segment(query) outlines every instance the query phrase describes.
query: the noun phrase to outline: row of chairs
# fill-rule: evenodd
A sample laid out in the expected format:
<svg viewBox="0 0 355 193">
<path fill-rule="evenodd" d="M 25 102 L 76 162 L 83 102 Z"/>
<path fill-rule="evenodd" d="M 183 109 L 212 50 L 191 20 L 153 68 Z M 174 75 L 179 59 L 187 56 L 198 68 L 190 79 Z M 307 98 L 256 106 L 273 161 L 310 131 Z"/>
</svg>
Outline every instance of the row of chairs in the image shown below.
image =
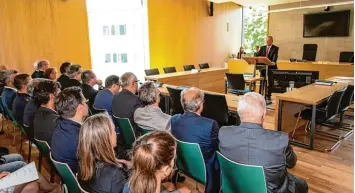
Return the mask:
<svg viewBox="0 0 355 193">
<path fill-rule="evenodd" d="M 158 68 L 155 68 L 151 69 L 146 69 L 145 72 L 146 76 L 157 75 L 161 74 L 160 73 Z M 176 72 L 176 68 L 174 67 L 166 67 L 164 68 L 163 69 L 165 74 L 172 73 Z M 183 67 L 184 71 L 192 71 L 190 70 L 195 69 L 195 66 L 193 65 L 184 65 Z M 199 64 L 200 69 L 205 69 L 209 68 L 209 64 L 207 63 L 201 63 L 203 64 Z"/>
<path fill-rule="evenodd" d="M 221 170 L 222 188 L 224 193 L 243 192 L 257 193 L 262 192 L 266 192 L 266 184 L 263 167 L 242 164 L 231 161 L 219 152 L 216 153 L 219 161 Z M 182 141 L 176 139 L 177 145 L 177 156 L 176 163 L 179 173 L 183 173 L 198 182 L 206 186 L 207 182 L 207 175 L 206 168 L 200 146 L 196 143 L 190 143 Z M 134 131 L 129 119 L 114 117 L 115 120 L 118 124 L 121 133 L 126 143 L 127 147 L 131 148 L 136 139 Z M 153 131 L 141 128 L 140 132 L 143 135 Z M 196 188 L 198 191 L 198 184 L 196 184 Z"/>
</svg>

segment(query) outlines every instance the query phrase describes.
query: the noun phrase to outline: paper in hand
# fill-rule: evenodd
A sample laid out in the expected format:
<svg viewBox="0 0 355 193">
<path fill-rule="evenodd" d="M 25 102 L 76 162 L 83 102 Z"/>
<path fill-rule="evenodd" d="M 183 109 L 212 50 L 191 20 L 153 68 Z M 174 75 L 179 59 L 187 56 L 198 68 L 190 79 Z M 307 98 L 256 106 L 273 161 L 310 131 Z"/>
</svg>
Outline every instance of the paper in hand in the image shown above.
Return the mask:
<svg viewBox="0 0 355 193">
<path fill-rule="evenodd" d="M 3 189 L 18 185 L 34 181 L 38 179 L 39 179 L 38 173 L 34 162 L 32 162 L 21 168 L 5 177 L 1 179 L 0 180 L 0 190 Z"/>
</svg>

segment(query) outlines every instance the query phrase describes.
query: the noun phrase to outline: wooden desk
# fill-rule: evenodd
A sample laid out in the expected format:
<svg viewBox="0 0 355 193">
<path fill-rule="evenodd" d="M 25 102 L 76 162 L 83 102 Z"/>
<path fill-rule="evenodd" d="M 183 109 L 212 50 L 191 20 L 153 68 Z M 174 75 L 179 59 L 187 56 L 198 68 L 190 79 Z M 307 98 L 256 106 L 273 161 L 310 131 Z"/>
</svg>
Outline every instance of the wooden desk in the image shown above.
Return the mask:
<svg viewBox="0 0 355 193">
<path fill-rule="evenodd" d="M 181 85 L 200 88 L 200 89 L 210 91 L 216 92 L 223 93 L 225 84 L 224 80 L 225 74 L 230 71 L 226 68 L 211 68 L 207 69 L 203 69 L 198 73 L 191 73 L 191 71 L 178 72 L 165 74 L 156 75 L 150 76 L 146 76 L 145 79 L 159 82 L 170 85 Z"/>
<path fill-rule="evenodd" d="M 239 96 L 232 94 L 223 94 L 215 92 L 207 91 L 203 91 L 213 94 L 224 95 L 226 98 L 227 104 L 229 111 L 236 112 L 237 110 L 238 102 L 241 96 Z M 170 96 L 168 90 L 166 88 L 167 85 L 163 85 L 163 86 L 159 88 L 161 96 L 162 95 L 168 97 Z M 176 86 L 168 85 L 171 87 L 178 87 Z"/>
<path fill-rule="evenodd" d="M 304 109 L 305 105 L 312 106 L 312 121 L 310 135 L 310 142 L 311 143 L 307 144 L 291 141 L 293 144 L 310 149 L 313 149 L 314 138 L 316 123 L 315 119 L 316 115 L 316 106 L 326 101 L 334 92 L 343 88 L 349 84 L 353 84 L 353 78 L 350 76 L 348 82 L 344 83 L 343 82 L 339 82 L 331 86 L 326 86 L 313 84 L 281 94 L 276 96 L 278 106 L 277 104 L 276 108 L 277 116 L 275 116 L 275 121 L 277 130 L 282 131 L 289 133 L 293 131 L 296 124 L 297 119 L 294 115 L 300 112 Z M 328 80 L 338 79 L 338 77 L 332 77 Z M 299 120 L 303 122 L 303 120 Z"/>
</svg>

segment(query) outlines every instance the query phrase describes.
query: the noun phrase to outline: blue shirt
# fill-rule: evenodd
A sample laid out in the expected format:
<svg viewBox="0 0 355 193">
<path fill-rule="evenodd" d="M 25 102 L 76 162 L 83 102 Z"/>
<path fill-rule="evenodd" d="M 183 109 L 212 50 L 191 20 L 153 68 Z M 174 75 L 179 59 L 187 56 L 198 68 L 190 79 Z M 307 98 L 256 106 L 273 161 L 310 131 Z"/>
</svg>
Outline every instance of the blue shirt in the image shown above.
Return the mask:
<svg viewBox="0 0 355 193">
<path fill-rule="evenodd" d="M 24 111 L 26 105 L 30 100 L 31 98 L 29 94 L 25 93 L 17 93 L 15 98 L 13 102 L 12 112 L 14 116 L 14 117 L 19 124 L 22 125 L 23 121 Z"/>
<path fill-rule="evenodd" d="M 113 94 L 110 90 L 106 89 L 105 89 L 101 91 L 96 95 L 93 105 L 96 109 L 105 109 L 111 117 L 112 115 L 112 106 Z"/>
<path fill-rule="evenodd" d="M 12 105 L 14 100 L 16 96 L 17 91 L 13 88 L 7 87 L 5 87 L 1 96 L 2 96 L 2 103 L 6 108 L 7 106 L 8 110 L 12 111 Z"/>
<path fill-rule="evenodd" d="M 77 152 L 79 135 L 81 124 L 72 120 L 64 119 L 62 119 L 59 124 L 54 130 L 51 142 L 51 152 L 54 160 L 64 163 L 67 163 L 74 174 L 76 174 L 78 170 L 78 161 Z"/>
<path fill-rule="evenodd" d="M 24 110 L 23 123 L 24 124 L 28 126 L 33 126 L 35 115 L 39 107 L 40 106 L 36 104 L 32 98 L 26 105 Z"/>
</svg>

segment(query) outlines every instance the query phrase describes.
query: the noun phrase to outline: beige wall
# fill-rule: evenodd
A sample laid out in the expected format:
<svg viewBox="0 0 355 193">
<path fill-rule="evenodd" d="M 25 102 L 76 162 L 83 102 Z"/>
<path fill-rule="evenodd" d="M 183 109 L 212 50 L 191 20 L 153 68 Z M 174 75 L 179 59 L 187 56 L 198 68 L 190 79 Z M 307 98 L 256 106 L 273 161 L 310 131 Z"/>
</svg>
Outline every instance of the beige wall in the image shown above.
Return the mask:
<svg viewBox="0 0 355 193">
<path fill-rule="evenodd" d="M 214 16 L 208 16 L 208 0 L 148 0 L 149 41 L 150 43 L 150 68 L 159 68 L 160 72 L 163 73 L 162 67 L 175 66 L 178 71 L 182 71 L 182 64 L 194 64 L 197 69 L 199 63 L 208 62 L 211 67 L 223 67 L 228 58 L 228 54 L 232 52 L 236 53 L 241 44 L 242 8 L 238 5 L 234 3 L 226 3 L 214 4 Z M 229 22 L 229 31 L 227 31 L 227 25 Z"/>
<path fill-rule="evenodd" d="M 339 55 L 341 51 L 354 51 L 354 29 L 353 31 L 354 23 L 354 13 L 353 4 L 350 5 L 346 5 L 333 7 L 333 11 L 344 10 L 351 10 L 351 21 L 349 35 L 348 37 L 327 37 L 307 38 L 303 38 L 303 15 L 309 13 L 314 13 L 323 12 L 324 8 L 304 9 L 284 12 L 270 13 L 269 18 L 269 34 L 275 37 L 274 44 L 280 47 L 279 54 L 279 60 L 285 59 L 286 60 L 293 58 L 301 59 L 303 50 L 303 44 L 318 44 L 318 48 L 316 60 L 321 61 L 339 61 Z"/>
</svg>

